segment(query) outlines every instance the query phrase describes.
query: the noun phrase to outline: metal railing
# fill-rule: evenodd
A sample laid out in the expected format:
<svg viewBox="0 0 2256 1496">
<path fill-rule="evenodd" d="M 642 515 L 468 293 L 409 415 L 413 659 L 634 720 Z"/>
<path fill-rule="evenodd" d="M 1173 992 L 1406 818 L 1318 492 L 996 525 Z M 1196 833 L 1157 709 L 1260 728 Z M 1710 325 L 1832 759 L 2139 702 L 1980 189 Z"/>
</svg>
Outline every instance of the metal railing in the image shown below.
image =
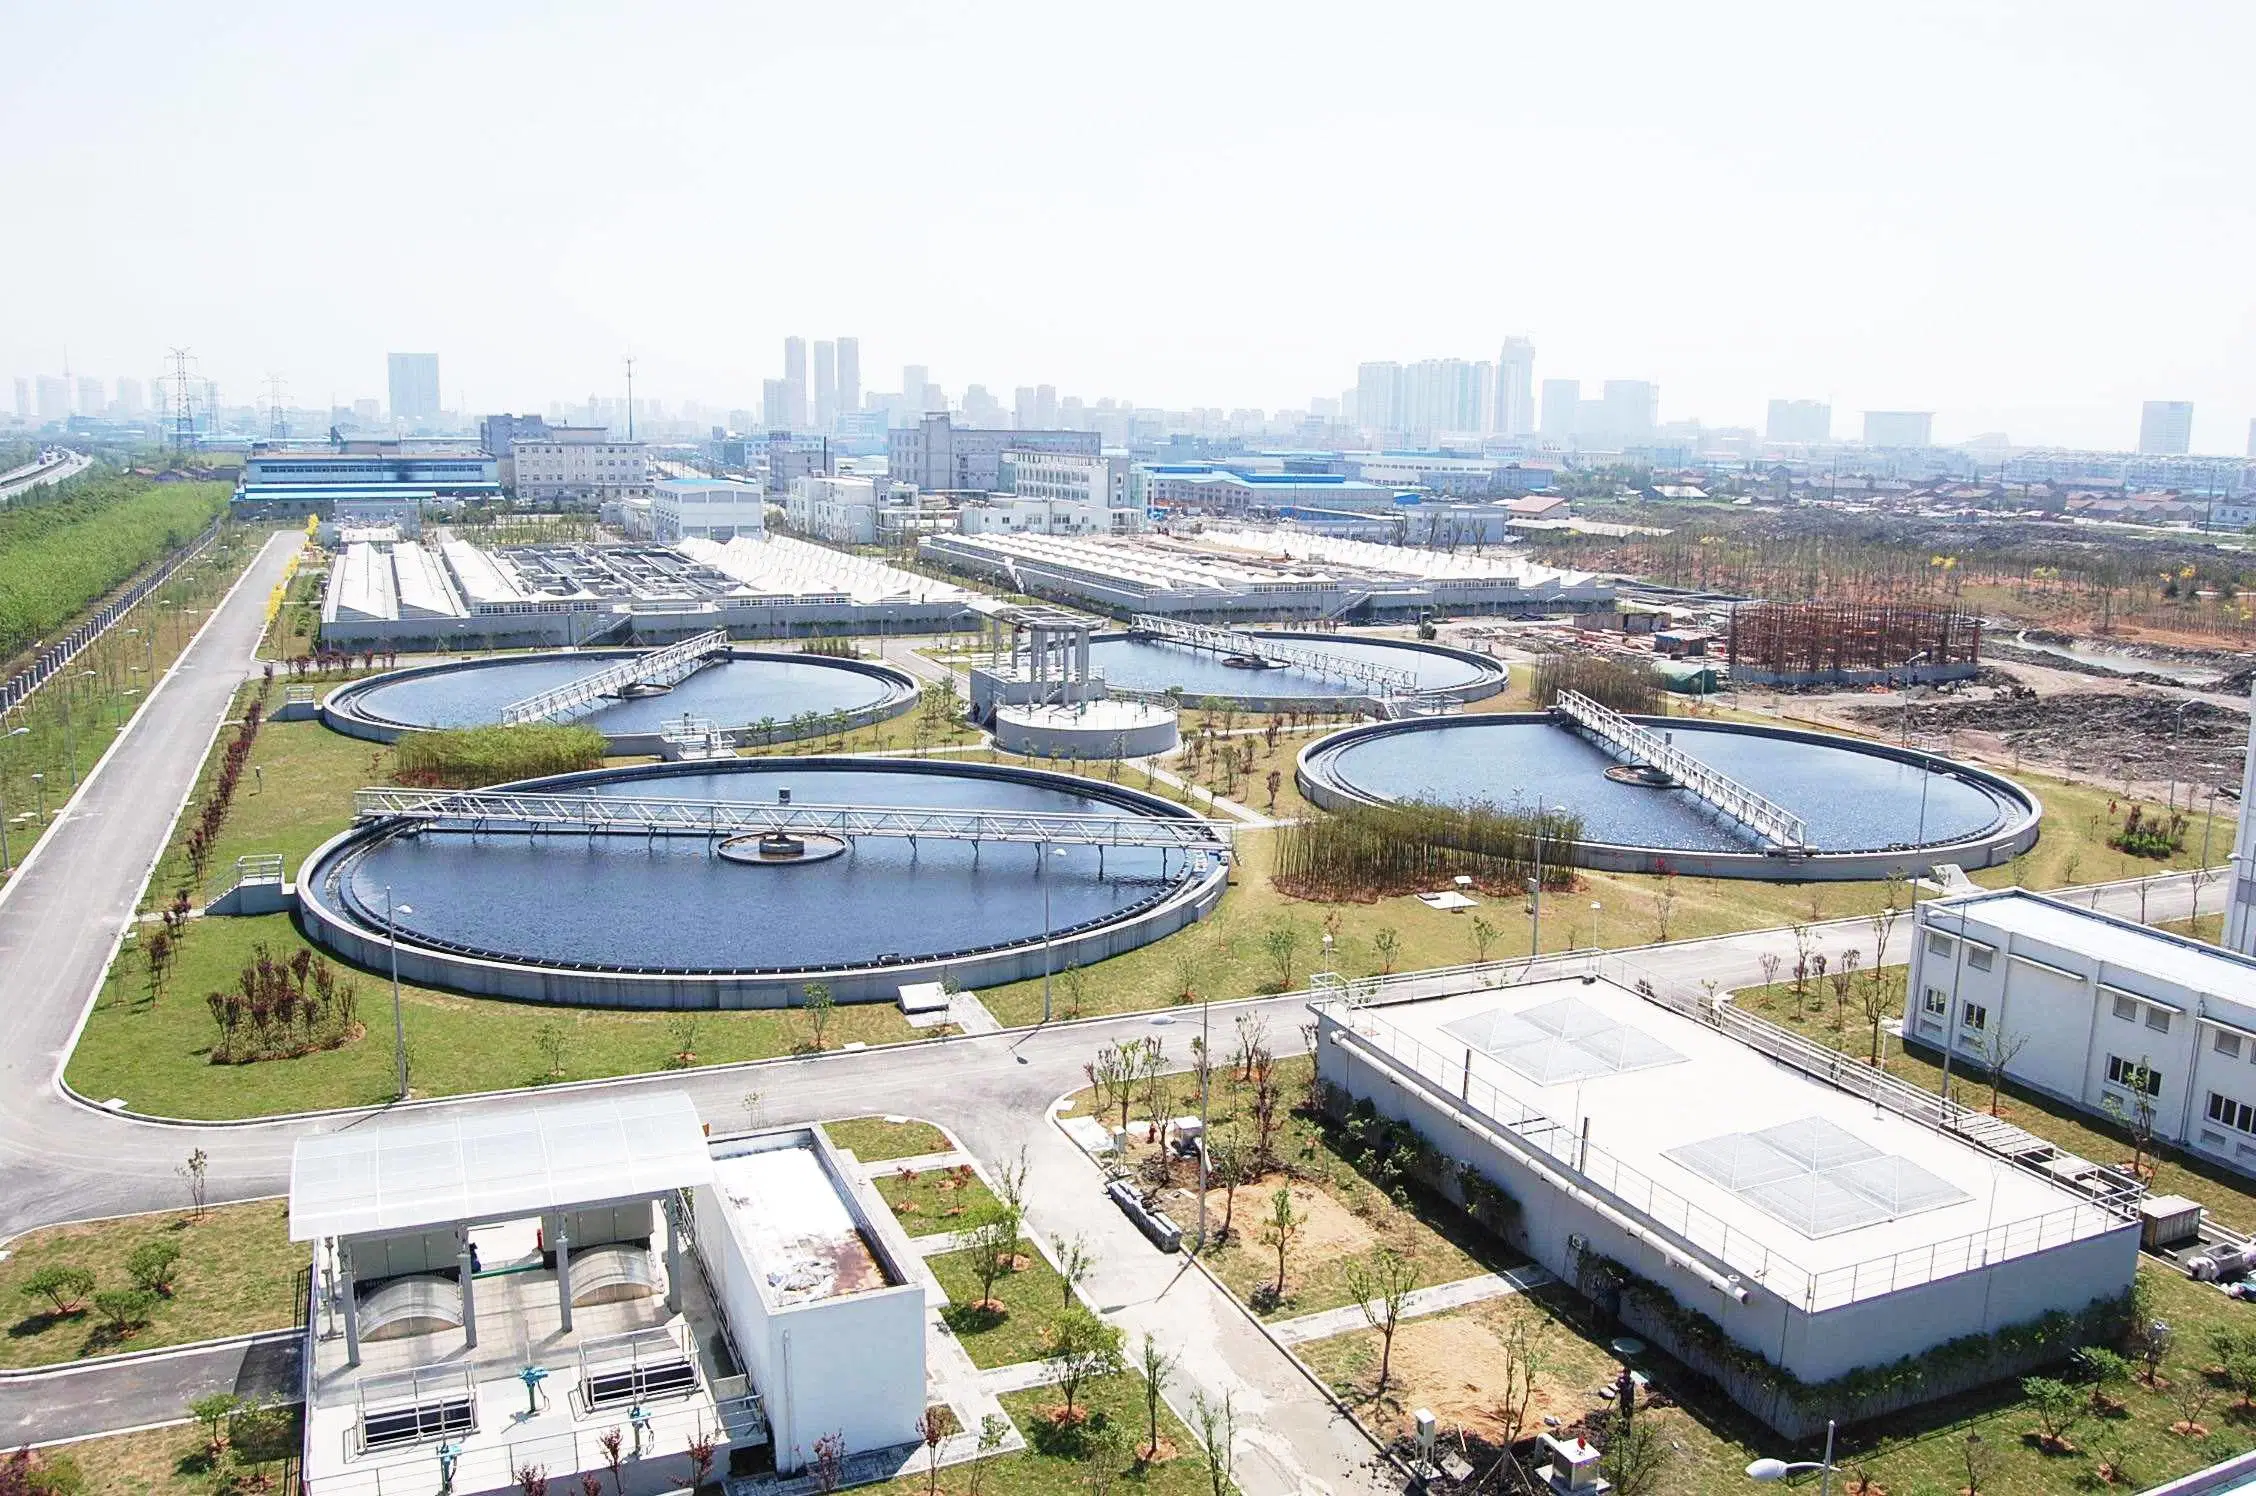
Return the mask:
<svg viewBox="0 0 2256 1496">
<path fill-rule="evenodd" d="M 221 898 L 247 885 L 266 884 L 280 885 L 287 882 L 286 858 L 277 852 L 240 855 L 234 863 L 232 873 L 213 894 L 213 898 Z"/>
<path fill-rule="evenodd" d="M 1370 686 L 1383 695 L 1416 690 L 1416 675 L 1408 670 L 1261 637 L 1236 630 L 1183 621 L 1159 615 L 1136 614 L 1131 621 L 1131 632 L 1146 634 L 1197 649 L 1251 657 L 1328 678 L 1348 679 Z"/>
<path fill-rule="evenodd" d="M 495 826 L 723 837 L 772 832 L 1029 844 L 1172 848 L 1198 852 L 1228 853 L 1235 823 L 1184 816 L 1107 815 L 913 807 L 855 806 L 515 792 L 503 790 L 455 791 L 373 787 L 355 792 L 354 807 L 357 818 L 400 818 L 489 829 Z"/>
<path fill-rule="evenodd" d="M 554 721 L 588 708 L 602 698 L 633 685 L 670 686 L 699 669 L 713 657 L 727 652 L 729 641 L 726 629 L 713 629 L 650 652 L 606 666 L 591 673 L 508 704 L 501 709 L 500 719 L 505 726 L 538 721 Z"/>
<path fill-rule="evenodd" d="M 1660 734 L 1575 691 L 1561 690 L 1553 710 L 1615 752 L 1669 774 L 1681 786 L 1728 817 L 1784 851 L 1806 850 L 1810 844 L 1805 820 L 1681 750 Z"/>
<path fill-rule="evenodd" d="M 1697 1204 L 1581 1134 L 1580 1126 L 1556 1119 L 1480 1071 L 1497 1063 L 1468 1045 L 1448 1052 L 1407 1033 L 1370 1007 L 1341 1008 L 1334 1019 L 1357 1047 L 1395 1063 L 1420 1089 L 1454 1111 L 1474 1130 L 1488 1132 L 1506 1152 L 1533 1150 L 1549 1165 L 1713 1262 L 1812 1314 L 2117 1229 L 2122 1217 L 2102 1202 L 2080 1203 L 1908 1250 L 1831 1268 L 1812 1270 Z"/>
<path fill-rule="evenodd" d="M 17 706 L 117 623 L 144 599 L 170 579 L 179 568 L 205 550 L 217 536 L 222 521 L 216 518 L 194 539 L 167 558 L 154 572 L 132 585 L 54 643 L 43 648 L 33 663 L 0 684 L 0 713 Z"/>
</svg>

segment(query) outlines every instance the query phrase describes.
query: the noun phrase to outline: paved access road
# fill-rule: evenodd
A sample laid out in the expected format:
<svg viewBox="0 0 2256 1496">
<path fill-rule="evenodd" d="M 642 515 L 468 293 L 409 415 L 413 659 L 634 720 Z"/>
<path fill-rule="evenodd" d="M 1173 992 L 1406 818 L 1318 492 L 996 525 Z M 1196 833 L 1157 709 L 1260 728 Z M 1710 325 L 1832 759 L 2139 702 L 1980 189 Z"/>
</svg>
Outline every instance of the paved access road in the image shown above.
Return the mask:
<svg viewBox="0 0 2256 1496">
<path fill-rule="evenodd" d="M 298 537 L 286 533 L 271 540 L 48 837 L 0 895 L 0 1235 L 61 1220 L 181 1205 L 178 1165 L 192 1147 L 206 1150 L 214 1200 L 272 1195 L 286 1190 L 291 1146 L 306 1132 L 361 1125 L 381 1110 L 239 1125 L 151 1123 L 85 1106 L 62 1093 L 58 1075 L 82 1014 L 236 686 L 250 674 L 265 601 Z M 1053 1101 L 1083 1084 L 1082 1066 L 1102 1045 L 1127 1035 L 1163 1035 L 1170 1053 L 1187 1061 L 1193 1008 L 907 1046 L 587 1084 L 573 1091 L 685 1090 L 717 1128 L 741 1126 L 745 1093 L 759 1091 L 762 1124 L 897 1112 L 941 1122 L 990 1165 L 1026 1152 L 1034 1231 L 1086 1236 L 1099 1263 L 1086 1291 L 1134 1337 L 1148 1329 L 1185 1354 L 1180 1391 L 1233 1396 L 1242 1428 L 1240 1483 L 1250 1496 L 1392 1487 L 1370 1468 L 1370 1447 L 1223 1294 L 1178 1259 L 1160 1257 L 1102 1196 L 1097 1171 L 1049 1120 Z M 72 1402 L 105 1428 L 169 1418 L 211 1378 L 240 1374 L 190 1358 L 96 1372 L 73 1384 Z M 1633 958 L 1660 978 L 1728 986 L 1759 981 L 1764 951 L 1792 954 L 1792 935 L 1773 930 L 1641 950 Z M 1215 1007 L 1218 1040 L 1240 1011 L 1265 1013 L 1278 1049 L 1296 1047 L 1304 1000 L 1290 996 Z M 2185 913 L 2191 894 L 2183 877 L 2150 881 L 2145 912 L 2155 920 Z M 494 1095 L 413 1104 L 417 1112 L 516 1106 L 519 1097 Z M 1862 920 L 1819 929 L 1825 945 L 1870 941 Z M 2100 907 L 2138 914 L 2136 889 L 2103 890 Z M 0 1431 L 7 1428 L 21 1390 L 0 1381 Z M 169 1380 L 148 1367 L 183 1366 Z M 30 1430 L 53 1438 L 32 1414 Z"/>
<path fill-rule="evenodd" d="M 89 455 L 67 450 L 59 463 L 43 468 L 35 464 L 0 475 L 0 504 L 5 504 L 20 494 L 43 485 L 62 481 L 84 471 L 93 461 Z"/>
</svg>

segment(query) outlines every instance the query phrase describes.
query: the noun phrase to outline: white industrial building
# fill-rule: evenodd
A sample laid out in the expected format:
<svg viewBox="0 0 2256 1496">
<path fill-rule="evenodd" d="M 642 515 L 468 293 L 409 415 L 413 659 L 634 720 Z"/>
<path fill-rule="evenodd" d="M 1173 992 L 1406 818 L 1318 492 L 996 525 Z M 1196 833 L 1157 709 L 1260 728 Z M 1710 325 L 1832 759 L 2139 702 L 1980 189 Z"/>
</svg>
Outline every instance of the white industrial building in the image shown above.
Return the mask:
<svg viewBox="0 0 2256 1496">
<path fill-rule="evenodd" d="M 2230 863 L 2222 944 L 2243 955 L 2256 955 L 2256 731 L 2253 730 L 2246 758 L 2239 816 Z M 2252 709 L 2256 709 L 2256 688 L 2252 688 Z"/>
<path fill-rule="evenodd" d="M 875 544 L 879 535 L 878 512 L 882 495 L 877 479 L 853 476 L 807 475 L 793 478 L 783 505 L 785 520 L 796 532 L 838 544 L 859 545 Z"/>
<path fill-rule="evenodd" d="M 709 478 L 666 478 L 651 485 L 649 504 L 653 538 L 669 544 L 689 537 L 726 542 L 739 536 L 759 537 L 765 534 L 766 495 L 759 485 L 746 481 Z"/>
<path fill-rule="evenodd" d="M 925 1402 L 925 1303 L 912 1248 L 873 1191 L 854 1178 L 817 1130 L 799 1129 L 710 1143 L 687 1096 L 664 1092 L 447 1112 L 413 1120 L 386 1120 L 300 1140 L 293 1155 L 289 1230 L 314 1253 L 303 1467 L 306 1496 L 445 1490 L 468 1496 L 520 1490 L 519 1471 L 538 1466 L 557 1489 L 606 1468 L 605 1436 L 622 1437 L 624 1496 L 687 1488 L 700 1438 L 718 1445 L 707 1478 L 804 1467 L 819 1436 L 840 1432 L 853 1453 L 912 1444 Z"/>
<path fill-rule="evenodd" d="M 1065 533 L 1137 534 L 1146 528 L 1146 512 L 1133 480 L 1133 463 L 1125 453 L 1088 454 L 1008 451 L 1002 459 L 1002 494 L 989 495 L 988 503 L 1001 506 L 1006 496 L 1019 502 L 1044 501 L 1042 526 L 1048 534 L 1062 532 L 1054 517 L 1066 517 Z M 1035 511 L 1021 508 L 1016 522 L 1001 528 L 1024 530 Z M 968 532 L 973 526 L 967 512 L 964 527 Z"/>
<path fill-rule="evenodd" d="M 644 443 L 613 440 L 604 426 L 556 426 L 540 437 L 514 439 L 510 445 L 510 460 L 516 497 L 534 502 L 592 505 L 650 495 L 650 475 Z"/>
<path fill-rule="evenodd" d="M 1953 1069 L 1978 1082 L 1990 1055 L 2005 1058 L 2004 1073 L 2015 1082 L 2096 1113 L 2139 1110 L 2134 1084 L 2144 1084 L 2155 1135 L 2207 1160 L 2256 1175 L 2256 959 L 2020 889 L 2009 889 L 1921 903 L 1909 970 L 1906 1037 L 1950 1054 Z"/>
<path fill-rule="evenodd" d="M 1448 1185 L 1476 1177 L 1509 1196 L 1512 1241 L 1569 1282 L 1603 1295 L 1607 1260 L 1717 1324 L 1724 1335 L 1810 1386 L 1966 1336 L 2117 1298 L 2134 1276 L 2140 1227 L 2127 1197 L 2096 1193 L 1986 1151 L 1934 1125 L 1934 1111 L 1841 1087 L 1839 1057 L 1796 1064 L 1741 1040 L 1699 995 L 1643 995 L 1600 971 L 1649 985 L 1618 963 L 1594 963 L 1589 974 L 1396 1003 L 1335 999 L 1319 1004 L 1318 1068 L 1335 1093 L 1409 1125 L 1450 1162 Z M 1633 1293 L 1619 1293 L 1625 1321 L 1713 1375 L 1752 1413 L 1790 1434 L 1865 1411 L 1827 1394 L 1807 1404 L 1708 1361 Z M 2019 1368 L 1952 1367 L 1927 1397 Z"/>
</svg>

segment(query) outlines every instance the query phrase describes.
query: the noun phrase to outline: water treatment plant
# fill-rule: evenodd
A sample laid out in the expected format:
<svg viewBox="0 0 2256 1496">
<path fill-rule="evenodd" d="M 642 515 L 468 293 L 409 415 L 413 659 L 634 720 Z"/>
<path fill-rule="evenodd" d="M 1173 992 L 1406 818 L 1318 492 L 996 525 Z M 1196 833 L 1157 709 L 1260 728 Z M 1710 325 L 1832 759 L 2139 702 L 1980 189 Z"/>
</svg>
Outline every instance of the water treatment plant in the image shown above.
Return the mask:
<svg viewBox="0 0 2256 1496">
<path fill-rule="evenodd" d="M 2041 809 L 2032 795 L 2008 779 L 1964 764 L 1880 743 L 1787 728 L 1663 718 L 1622 719 L 1601 709 L 1594 728 L 1560 712 L 1392 722 L 1350 728 L 1312 743 L 1299 757 L 1301 793 L 1324 809 L 1404 801 L 1566 811 L 1582 821 L 1574 860 L 1586 866 L 1614 870 L 1796 880 L 1908 877 L 1937 862 L 1980 868 L 2008 861 L 2035 843 Z"/>
<path fill-rule="evenodd" d="M 679 736 L 685 721 L 740 746 L 781 743 L 837 728 L 866 725 L 907 711 L 917 699 L 915 682 L 888 664 L 826 656 L 718 647 L 682 661 L 677 679 L 633 678 L 599 686 L 598 694 L 567 700 L 563 693 L 598 670 L 651 659 L 656 651 L 600 650 L 504 656 L 413 667 L 353 682 L 331 693 L 322 706 L 323 718 L 334 730 L 377 741 L 395 741 L 405 732 L 484 726 L 512 720 L 511 707 L 524 703 L 549 713 L 569 713 L 610 737 L 615 753 L 657 752 L 668 735 Z"/>
<path fill-rule="evenodd" d="M 1285 631 L 1227 631 L 1254 642 L 1258 653 L 1239 652 L 1173 634 L 1137 631 L 1099 635 L 1091 641 L 1092 665 L 1115 691 L 1179 694 L 1187 704 L 1213 698 L 1251 710 L 1340 707 L 1396 693 L 1463 702 L 1482 700 L 1505 689 L 1508 675 L 1500 662 L 1467 651 L 1411 641 L 1319 635 Z M 1177 625 L 1177 633 L 1218 632 Z"/>
<path fill-rule="evenodd" d="M 998 984 L 1090 963 L 1158 939 L 1211 911 L 1227 883 L 1228 831 L 1159 798 L 1113 785 L 1019 768 L 931 761 L 768 758 L 592 771 L 480 792 L 362 792 L 362 822 L 316 851 L 299 876 L 300 919 L 309 936 L 351 960 L 382 968 L 395 930 L 401 976 L 451 990 L 540 1001 L 651 1008 L 782 1006 L 803 1000 L 806 982 L 821 980 L 838 1001 L 893 1001 L 904 981 Z"/>
</svg>

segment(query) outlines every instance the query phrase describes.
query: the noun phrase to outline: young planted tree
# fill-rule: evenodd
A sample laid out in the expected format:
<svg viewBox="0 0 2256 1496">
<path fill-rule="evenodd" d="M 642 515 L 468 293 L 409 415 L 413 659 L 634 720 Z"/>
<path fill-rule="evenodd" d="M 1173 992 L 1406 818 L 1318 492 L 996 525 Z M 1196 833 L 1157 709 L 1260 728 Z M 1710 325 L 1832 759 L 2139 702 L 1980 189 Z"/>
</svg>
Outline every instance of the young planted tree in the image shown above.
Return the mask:
<svg viewBox="0 0 2256 1496">
<path fill-rule="evenodd" d="M 1861 951 L 1853 946 L 1841 952 L 1829 976 L 1835 999 L 1835 1013 L 1834 1028 L 1838 1031 L 1845 1030 L 1847 1006 L 1850 996 L 1856 985 L 1856 980 L 1862 959 Z"/>
<path fill-rule="evenodd" d="M 52 1306 L 51 1313 L 58 1317 L 72 1315 L 82 1312 L 97 1280 L 91 1271 L 74 1265 L 52 1264 L 38 1269 L 27 1278 L 19 1290 L 26 1298 L 45 1301 Z"/>
<path fill-rule="evenodd" d="M 1486 963 L 1489 959 L 1489 953 L 1500 934 L 1499 929 L 1480 916 L 1475 914 L 1470 921 L 1469 932 L 1475 951 L 1476 961 Z"/>
<path fill-rule="evenodd" d="M 1084 1012 L 1088 990 L 1088 976 L 1086 970 L 1078 964 L 1069 964 L 1059 974 L 1059 980 L 1064 992 L 1066 1013 L 1069 1018 L 1080 1018 Z"/>
<path fill-rule="evenodd" d="M 1345 1267 L 1346 1284 L 1367 1324 L 1378 1333 L 1381 1343 L 1381 1361 L 1373 1399 L 1383 1398 L 1390 1382 L 1392 1343 L 1408 1298 L 1416 1284 L 1416 1270 L 1408 1258 L 1386 1247 L 1379 1247 L 1365 1259 L 1350 1260 Z"/>
<path fill-rule="evenodd" d="M 2157 1114 L 2156 1094 L 2159 1089 L 2159 1078 L 2152 1072 L 2147 1056 L 2142 1056 L 2126 1079 L 2131 1098 L 2127 1103 L 2111 1090 L 2102 1094 L 2102 1109 L 2129 1133 L 2134 1147 L 2132 1166 L 2134 1178 L 2144 1178 L 2147 1172 L 2145 1161 L 2154 1144 Z"/>
<path fill-rule="evenodd" d="M 2088 1386 L 2091 1413 L 2096 1416 L 2111 1416 L 2122 1404 L 2109 1390 L 2130 1380 L 2132 1363 L 2119 1352 L 2104 1346 L 2087 1346 L 2077 1349 L 2072 1358 L 2079 1376 Z"/>
<path fill-rule="evenodd" d="M 1502 1353 L 1501 1381 L 1496 1390 L 1495 1415 L 1502 1428 L 1504 1445 L 1515 1444 L 1523 1434 L 1532 1397 L 1548 1367 L 1549 1358 L 1539 1342 L 1541 1319 L 1525 1310 L 1512 1314 L 1497 1334 Z"/>
<path fill-rule="evenodd" d="M 1020 1213 L 1006 1202 L 997 1200 L 976 1209 L 966 1233 L 967 1248 L 975 1275 L 980 1282 L 981 1296 L 974 1309 L 997 1319 L 1007 1316 L 1009 1310 L 994 1297 L 994 1284 L 1015 1266 L 1021 1223 Z"/>
<path fill-rule="evenodd" d="M 2067 1452 L 2071 1449 L 2066 1436 L 2083 1415 L 2085 1401 L 2073 1386 L 2054 1378 L 2032 1376 L 2023 1378 L 2020 1385 L 2023 1396 L 2039 1425 L 2039 1440 L 2042 1447 L 2054 1452 Z"/>
<path fill-rule="evenodd" d="M 1138 1364 L 1142 1377 L 1146 1404 L 1148 1437 L 1146 1442 L 1137 1452 L 1138 1462 L 1147 1463 L 1157 1460 L 1159 1453 L 1158 1413 L 1164 1390 L 1171 1380 L 1176 1364 L 1176 1357 L 1164 1351 L 1155 1337 L 1147 1329 L 1141 1341 Z"/>
<path fill-rule="evenodd" d="M 1635 1420 L 1626 1409 L 1617 1409 L 1611 1416 L 1598 1469 L 1610 1481 L 1617 1496 L 1655 1496 L 1666 1488 L 1665 1482 L 1675 1451 L 1667 1436 L 1650 1420 Z"/>
<path fill-rule="evenodd" d="M 1193 1394 L 1193 1433 L 1200 1450 L 1202 1466 L 1209 1479 L 1210 1496 L 1228 1496 L 1234 1485 L 1234 1448 L 1237 1429 L 1233 1394 L 1226 1392 L 1218 1402 L 1209 1400 L 1204 1391 Z"/>
<path fill-rule="evenodd" d="M 954 1426 L 953 1414 L 944 1405 L 930 1405 L 920 1415 L 915 1426 L 927 1454 L 928 1468 L 928 1496 L 937 1496 L 938 1460 L 940 1447 Z"/>
<path fill-rule="evenodd" d="M 1990 1114 L 1998 1116 L 2002 1081 L 2011 1063 L 2030 1041 L 2031 1036 L 2025 1032 L 2008 1033 L 2001 1028 L 1985 1033 L 1982 1042 L 1982 1054 L 1990 1095 Z"/>
<path fill-rule="evenodd" d="M 1076 1402 L 1080 1391 L 1093 1379 L 1119 1372 L 1124 1364 L 1121 1352 L 1122 1331 L 1085 1306 L 1076 1304 L 1066 1309 L 1052 1322 L 1049 1345 L 1043 1358 L 1050 1370 L 1050 1381 L 1062 1392 L 1065 1400 L 1058 1422 L 1068 1427 L 1078 1421 Z"/>
<path fill-rule="evenodd" d="M 1098 1106 L 1107 1113 L 1117 1107 L 1119 1114 L 1118 1131 L 1125 1132 L 1135 1092 L 1135 1069 L 1131 1062 L 1135 1044 L 1131 1041 L 1106 1045 L 1099 1050 L 1094 1060 L 1084 1065 L 1084 1074 L 1097 1094 Z"/>
<path fill-rule="evenodd" d="M 806 984 L 802 990 L 802 1007 L 806 1015 L 811 1034 L 812 1048 L 817 1052 L 824 1050 L 826 1029 L 835 1009 L 835 1003 L 832 991 L 828 984 L 820 981 Z"/>
<path fill-rule="evenodd" d="M 204 1428 L 207 1457 L 216 1464 L 227 1451 L 231 1420 L 244 1406 L 243 1398 L 224 1390 L 204 1395 L 190 1402 L 187 1411 Z"/>
<path fill-rule="evenodd" d="M 1277 1302 L 1284 1301 L 1288 1252 L 1291 1242 L 1305 1223 L 1304 1218 L 1296 1213 L 1289 1187 L 1280 1185 L 1271 1196 L 1269 1212 L 1262 1222 L 1263 1241 L 1275 1247 L 1277 1256 L 1277 1273 L 1271 1296 Z"/>
<path fill-rule="evenodd" d="M 1297 926 L 1288 921 L 1280 920 L 1269 927 L 1262 936 L 1263 948 L 1276 975 L 1274 990 L 1280 992 L 1291 990 L 1301 943 L 1301 933 Z"/>
<path fill-rule="evenodd" d="M 1664 943 L 1669 940 L 1674 911 L 1678 900 L 1678 875 L 1664 861 L 1658 865 L 1658 878 L 1653 894 L 1653 912 L 1657 941 Z"/>
<path fill-rule="evenodd" d="M 200 1147 L 191 1150 L 179 1172 L 187 1182 L 191 1201 L 191 1219 L 200 1221 L 206 1213 L 206 1179 L 209 1158 Z"/>
<path fill-rule="evenodd" d="M 1390 926 L 1382 926 L 1373 935 L 1371 941 L 1374 953 L 1379 958 L 1381 975 L 1392 974 L 1398 957 L 1401 943 L 1398 932 Z"/>
<path fill-rule="evenodd" d="M 1286 1109 L 1283 1087 L 1279 1079 L 1273 1054 L 1264 1044 L 1255 1048 L 1249 1057 L 1250 1098 L 1255 1130 L 1253 1165 L 1264 1170 L 1277 1166 L 1276 1138 L 1283 1121 Z"/>
<path fill-rule="evenodd" d="M 1063 1304 L 1069 1307 L 1074 1301 L 1075 1292 L 1088 1278 L 1094 1267 L 1094 1257 L 1085 1235 L 1077 1235 L 1069 1240 L 1061 1233 L 1053 1233 L 1050 1238 L 1062 1286 Z"/>
<path fill-rule="evenodd" d="M 1232 1237 L 1235 1195 L 1238 1188 L 1254 1181 L 1250 1153 L 1235 1132 L 1209 1136 L 1206 1140 L 1209 1185 L 1224 1192 L 1224 1210 L 1222 1222 L 1213 1239 L 1214 1246 L 1225 1245 Z"/>
<path fill-rule="evenodd" d="M 181 1250 L 177 1243 L 158 1237 L 138 1244 L 130 1251 L 126 1264 L 128 1273 L 138 1287 L 160 1297 L 171 1297 Z"/>
</svg>

